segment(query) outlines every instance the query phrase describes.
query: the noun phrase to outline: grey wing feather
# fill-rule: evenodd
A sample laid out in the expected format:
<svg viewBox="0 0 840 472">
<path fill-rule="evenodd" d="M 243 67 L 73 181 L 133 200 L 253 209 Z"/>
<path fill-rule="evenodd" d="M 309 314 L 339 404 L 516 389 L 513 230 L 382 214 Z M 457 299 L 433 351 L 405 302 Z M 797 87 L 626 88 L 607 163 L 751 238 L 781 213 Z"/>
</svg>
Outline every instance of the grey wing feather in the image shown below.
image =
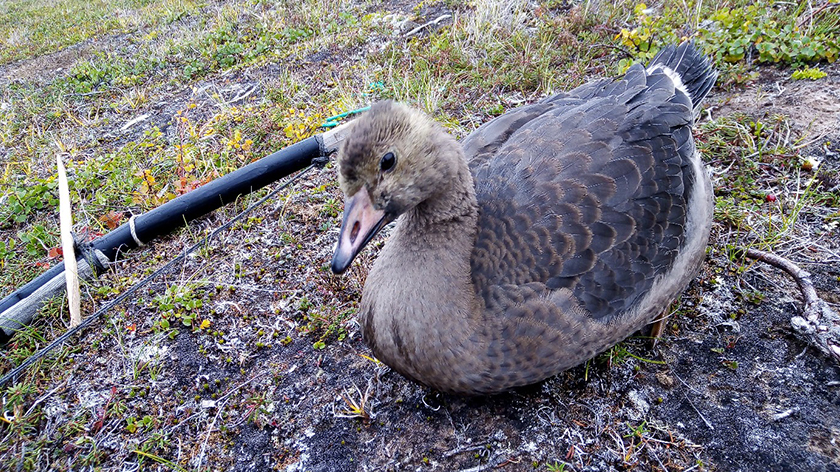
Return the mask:
<svg viewBox="0 0 840 472">
<path fill-rule="evenodd" d="M 487 305 L 502 310 L 518 303 L 514 300 L 503 300 L 499 287 L 540 287 L 547 298 L 555 290 L 572 293 L 591 318 L 607 322 L 627 310 L 650 288 L 655 277 L 670 268 L 684 240 L 686 200 L 692 181 L 690 159 L 695 151 L 689 128 L 692 118 L 691 98 L 675 91 L 673 82 L 660 72 L 649 73 L 637 65 L 619 82 L 596 82 L 509 113 L 479 128 L 463 142 L 475 180 L 480 210 L 477 239 L 472 257 L 473 283 Z"/>
</svg>

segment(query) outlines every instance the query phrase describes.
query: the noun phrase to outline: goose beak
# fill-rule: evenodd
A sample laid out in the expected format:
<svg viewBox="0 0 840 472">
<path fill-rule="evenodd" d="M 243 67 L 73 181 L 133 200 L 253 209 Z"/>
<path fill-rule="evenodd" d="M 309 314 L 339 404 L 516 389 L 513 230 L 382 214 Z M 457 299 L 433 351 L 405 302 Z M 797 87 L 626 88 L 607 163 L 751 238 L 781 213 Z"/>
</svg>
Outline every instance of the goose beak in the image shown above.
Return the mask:
<svg viewBox="0 0 840 472">
<path fill-rule="evenodd" d="M 337 274 L 344 272 L 350 265 L 355 257 L 364 246 L 391 220 L 384 210 L 376 210 L 373 206 L 367 189 L 363 187 L 355 194 L 346 200 L 344 215 L 337 245 L 331 265 L 332 271 Z"/>
</svg>

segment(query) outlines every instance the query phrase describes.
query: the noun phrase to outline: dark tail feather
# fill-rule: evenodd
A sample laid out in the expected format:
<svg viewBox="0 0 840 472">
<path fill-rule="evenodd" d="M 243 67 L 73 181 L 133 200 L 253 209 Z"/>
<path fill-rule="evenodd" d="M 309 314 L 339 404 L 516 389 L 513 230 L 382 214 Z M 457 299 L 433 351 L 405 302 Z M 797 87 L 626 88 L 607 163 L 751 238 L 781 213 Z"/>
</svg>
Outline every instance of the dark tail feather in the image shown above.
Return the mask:
<svg viewBox="0 0 840 472">
<path fill-rule="evenodd" d="M 676 72 L 680 77 L 690 97 L 695 112 L 714 84 L 717 78 L 717 72 L 713 70 L 708 59 L 699 53 L 695 48 L 693 42 L 687 41 L 677 46 L 670 45 L 660 50 L 650 63 L 648 69 L 660 64 L 665 66 Z"/>
</svg>

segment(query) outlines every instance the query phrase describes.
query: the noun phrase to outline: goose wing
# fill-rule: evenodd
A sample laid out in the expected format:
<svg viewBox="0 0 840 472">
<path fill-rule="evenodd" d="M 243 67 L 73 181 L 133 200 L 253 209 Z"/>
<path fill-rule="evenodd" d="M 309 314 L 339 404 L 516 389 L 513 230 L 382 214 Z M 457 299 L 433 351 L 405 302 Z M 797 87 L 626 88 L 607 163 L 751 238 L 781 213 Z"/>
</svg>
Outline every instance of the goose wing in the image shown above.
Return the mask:
<svg viewBox="0 0 840 472">
<path fill-rule="evenodd" d="M 553 291 L 571 292 L 579 305 L 593 318 L 606 322 L 629 309 L 651 286 L 656 277 L 667 273 L 684 243 L 687 201 L 696 179 L 691 161 L 696 152 L 689 129 L 693 120 L 691 99 L 662 71 L 647 71 L 641 66 L 631 67 L 624 79 L 614 82 L 600 81 L 511 112 L 479 128 L 463 142 L 475 181 L 479 210 L 478 233 L 471 259 L 473 283 L 488 309 L 502 311 L 522 302 L 511 288 L 529 286 L 529 292 L 549 299 Z"/>
</svg>

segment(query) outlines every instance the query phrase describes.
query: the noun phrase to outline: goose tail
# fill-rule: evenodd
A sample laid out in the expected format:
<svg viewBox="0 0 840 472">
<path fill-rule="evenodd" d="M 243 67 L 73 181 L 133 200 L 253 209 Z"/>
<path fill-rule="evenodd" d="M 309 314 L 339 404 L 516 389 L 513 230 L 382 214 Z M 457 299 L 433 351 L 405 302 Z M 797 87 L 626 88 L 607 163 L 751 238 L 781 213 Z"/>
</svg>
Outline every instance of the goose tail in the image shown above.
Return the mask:
<svg viewBox="0 0 840 472">
<path fill-rule="evenodd" d="M 711 65 L 710 61 L 697 50 L 692 41 L 686 41 L 678 46 L 670 45 L 660 50 L 647 67 L 648 74 L 661 70 L 673 80 L 676 87 L 689 96 L 695 113 L 699 110 L 699 106 L 714 84 L 718 75 Z"/>
</svg>

